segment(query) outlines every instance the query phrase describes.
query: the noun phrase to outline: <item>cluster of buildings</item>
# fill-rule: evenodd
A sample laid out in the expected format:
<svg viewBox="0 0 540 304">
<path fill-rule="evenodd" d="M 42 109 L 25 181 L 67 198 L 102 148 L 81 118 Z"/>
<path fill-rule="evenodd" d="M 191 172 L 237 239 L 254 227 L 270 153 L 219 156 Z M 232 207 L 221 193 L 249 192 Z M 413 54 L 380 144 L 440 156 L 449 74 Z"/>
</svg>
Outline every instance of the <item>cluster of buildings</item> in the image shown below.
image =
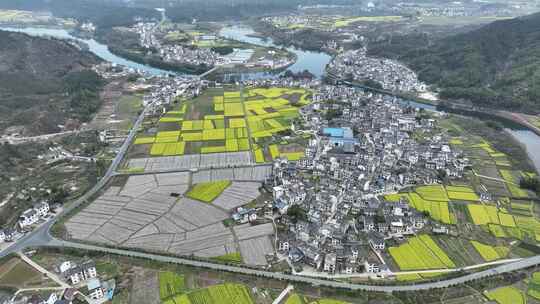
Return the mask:
<svg viewBox="0 0 540 304">
<path fill-rule="evenodd" d="M 440 171 L 445 171 L 449 177 L 461 177 L 468 162 L 459 151 L 452 150 L 444 133 L 439 134 L 436 128 L 436 120 L 417 109 L 411 108 L 395 97 L 365 92 L 345 86 L 322 86 L 313 94 L 313 103 L 302 109 L 302 115 L 316 135 L 307 148 L 305 158 L 296 162 L 278 160 L 274 165 L 272 188 L 274 206 L 282 215 L 278 224 L 282 226 L 277 248 L 282 254 L 286 254 L 295 267 L 304 271 L 351 274 L 361 272 L 383 274 L 389 270 L 384 259 L 387 240 L 401 242 L 405 236 L 429 229 L 441 228 L 431 224 L 424 214 L 410 207 L 405 199 L 398 203 L 385 201 L 383 196 L 417 184 L 431 184 L 439 182 Z M 433 134 L 420 141 L 413 134 Z M 340 113 L 328 116 L 324 113 Z"/>
<path fill-rule="evenodd" d="M 481 1 L 475 2 L 457 2 L 439 3 L 434 2 L 430 3 L 400 2 L 391 7 L 391 10 L 396 13 L 403 14 L 413 14 L 422 16 L 439 17 L 454 17 L 477 16 L 512 16 L 518 14 L 526 7 L 534 5 L 525 1 L 521 1 L 504 3 L 498 3 L 495 5 L 489 5 Z"/>
<path fill-rule="evenodd" d="M 131 29 L 140 36 L 140 45 L 147 49 L 156 49 L 165 62 L 172 62 L 198 66 L 199 65 L 205 65 L 209 67 L 216 65 L 218 63 L 220 56 L 208 48 L 189 47 L 179 44 L 163 44 L 157 34 L 159 31 L 159 24 L 155 23 L 138 23 Z"/>
<path fill-rule="evenodd" d="M 114 279 L 102 282 L 99 278 L 95 262 L 90 260 L 77 264 L 71 261 L 66 261 L 60 264 L 58 268 L 58 271 L 65 280 L 75 287 L 81 287 L 86 286 L 87 293 L 86 296 L 95 301 L 99 301 L 104 302 L 112 300 L 116 285 Z"/>
<path fill-rule="evenodd" d="M 48 220 L 51 216 L 49 203 L 45 201 L 41 201 L 43 202 L 35 203 L 31 208 L 27 209 L 20 215 L 18 220 L 16 224 L 12 227 L 4 227 L 3 230 L 0 226 L 0 249 L 2 249 L 2 244 L 5 242 L 11 242 L 15 241 L 23 235 L 24 231 L 29 231 L 34 227 L 39 224 L 40 221 L 44 221 Z"/>
<path fill-rule="evenodd" d="M 81 303 L 79 299 L 83 298 L 85 303 L 99 304 L 107 302 L 112 300 L 116 287 L 116 283 L 114 279 L 104 281 L 100 280 L 96 265 L 93 261 L 89 260 L 78 264 L 71 261 L 66 261 L 60 264 L 55 270 L 59 275 L 61 279 L 65 280 L 72 287 L 51 292 L 33 293 L 31 295 L 14 298 L 9 304 L 64 304 Z M 85 289 L 84 294 L 78 289 Z"/>
<path fill-rule="evenodd" d="M 427 87 L 423 82 L 419 81 L 415 72 L 404 65 L 400 62 L 388 59 L 368 57 L 366 53 L 366 49 L 358 49 L 345 52 L 340 54 L 334 58 L 327 68 L 328 72 L 334 75 L 339 75 L 348 79 L 361 82 L 367 80 L 375 81 L 381 85 L 383 89 L 390 91 L 403 92 L 421 92 L 426 91 Z"/>
<path fill-rule="evenodd" d="M 162 105 L 173 104 L 176 99 L 180 97 L 184 99 L 189 99 L 199 95 L 206 85 L 206 82 L 195 78 L 190 78 L 177 76 L 175 77 L 154 77 L 149 81 L 151 84 L 147 93 L 143 96 L 143 104 L 145 107 L 149 105 L 159 106 Z"/>
<path fill-rule="evenodd" d="M 18 223 L 21 229 L 25 229 L 37 224 L 39 220 L 45 218 L 49 214 L 50 208 L 48 202 L 43 201 L 33 205 L 33 207 L 26 210 L 20 215 Z"/>
<path fill-rule="evenodd" d="M 211 46 L 215 44 L 217 46 L 222 45 L 223 38 L 212 35 L 196 35 L 190 43 L 176 43 L 172 44 L 163 42 L 163 37 L 166 37 L 168 32 L 162 30 L 158 23 L 138 23 L 131 29 L 140 36 L 140 45 L 147 49 L 154 49 L 158 51 L 161 58 L 166 62 L 170 62 L 181 63 L 196 66 L 203 65 L 209 67 L 220 66 L 241 65 L 249 68 L 260 67 L 270 69 L 279 69 L 285 67 L 294 63 L 294 58 L 289 58 L 280 54 L 276 51 L 270 49 L 264 54 L 257 52 L 257 58 L 255 50 L 250 48 L 233 48 L 233 51 L 229 54 L 222 55 L 212 50 Z M 198 43 L 208 45 L 208 47 L 199 47 Z"/>
</svg>

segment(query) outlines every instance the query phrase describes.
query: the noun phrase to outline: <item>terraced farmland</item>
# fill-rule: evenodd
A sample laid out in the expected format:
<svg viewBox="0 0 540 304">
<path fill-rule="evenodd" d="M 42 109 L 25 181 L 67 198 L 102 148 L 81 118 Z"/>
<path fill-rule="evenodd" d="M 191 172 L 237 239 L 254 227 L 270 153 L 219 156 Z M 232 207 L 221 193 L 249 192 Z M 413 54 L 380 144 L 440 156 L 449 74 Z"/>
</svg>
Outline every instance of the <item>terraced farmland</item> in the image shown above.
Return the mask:
<svg viewBox="0 0 540 304">
<path fill-rule="evenodd" d="M 202 199 L 207 199 L 207 194 L 218 195 L 212 204 L 185 197 L 193 179 L 202 184 L 212 181 L 214 169 L 207 171 L 151 174 L 130 176 L 123 185 L 111 186 L 108 190 L 69 219 L 64 224 L 68 238 L 102 244 L 184 256 L 192 255 L 204 258 L 240 259 L 247 265 L 262 266 L 267 264 L 266 255 L 273 254 L 274 250 L 270 237 L 275 233 L 271 223 L 253 226 L 249 225 L 226 227 L 223 222 L 231 217 L 229 209 L 248 204 L 259 195 L 260 183 L 245 181 L 247 176 L 239 176 L 239 180 L 221 182 L 209 184 L 205 191 L 199 191 Z M 222 193 L 222 186 L 230 184 L 231 186 Z M 177 290 L 172 282 L 167 290 Z"/>
<path fill-rule="evenodd" d="M 529 282 L 528 287 L 527 294 L 537 300 L 540 300 L 540 272 L 536 272 L 532 274 L 532 277 Z"/>
<path fill-rule="evenodd" d="M 524 294 L 520 290 L 516 288 L 511 286 L 506 286 L 508 287 L 503 287 L 493 290 L 485 292 L 486 297 L 491 301 L 495 301 L 499 304 L 524 304 L 527 302 Z"/>
<path fill-rule="evenodd" d="M 159 275 L 160 297 L 163 300 L 170 298 L 183 293 L 185 290 L 185 285 L 184 276 L 169 271 L 167 272 L 160 272 Z"/>
<path fill-rule="evenodd" d="M 390 247 L 389 250 L 390 254 L 400 269 L 404 271 L 409 270 L 421 270 L 434 269 L 453 268 L 456 266 L 452 260 L 448 256 L 433 240 L 429 235 L 420 235 L 422 236 L 409 238 L 406 243 L 401 245 L 398 247 Z"/>
<path fill-rule="evenodd" d="M 496 247 L 480 243 L 480 242 L 475 241 L 471 241 L 471 243 L 487 263 L 488 262 L 494 261 L 500 259 L 506 258 L 507 255 L 509 251 L 509 249 L 505 247 Z"/>
<path fill-rule="evenodd" d="M 164 302 L 164 304 L 250 304 L 254 303 L 250 293 L 246 286 L 238 284 L 233 284 L 225 283 L 227 284 L 216 285 L 203 289 L 198 290 L 185 294 L 179 295 Z"/>
<path fill-rule="evenodd" d="M 192 100 L 183 102 L 160 118 L 157 127 L 158 132 L 154 134 L 141 132 L 135 141 L 138 150 L 145 151 L 152 157 L 169 156 L 181 156 L 185 154 L 197 154 L 230 153 L 246 151 L 252 153 L 252 157 L 258 164 L 280 157 L 297 160 L 304 156 L 304 148 L 280 141 L 280 133 L 290 131 L 292 121 L 299 117 L 299 108 L 309 103 L 308 98 L 309 92 L 303 89 L 287 88 L 249 88 L 241 92 L 228 89 L 209 89 L 200 96 Z M 280 143 L 269 146 L 265 143 L 274 138 Z"/>
</svg>

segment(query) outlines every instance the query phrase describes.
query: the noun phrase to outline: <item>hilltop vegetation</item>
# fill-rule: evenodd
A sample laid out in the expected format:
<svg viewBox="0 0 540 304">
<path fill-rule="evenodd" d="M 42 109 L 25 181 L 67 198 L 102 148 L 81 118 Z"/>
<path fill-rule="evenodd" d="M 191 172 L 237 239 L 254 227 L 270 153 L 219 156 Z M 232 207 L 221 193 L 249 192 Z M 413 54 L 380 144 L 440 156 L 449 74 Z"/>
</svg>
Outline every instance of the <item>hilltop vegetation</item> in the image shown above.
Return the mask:
<svg viewBox="0 0 540 304">
<path fill-rule="evenodd" d="M 96 110 L 100 103 L 98 93 L 102 83 L 101 78 L 94 72 L 90 70 L 91 66 L 100 61 L 90 53 L 83 52 L 66 42 L 58 40 L 33 37 L 23 34 L 0 31 L 0 132 L 9 127 L 18 126 L 22 127 L 21 132 L 26 135 L 34 135 L 58 131 L 58 124 L 65 124 L 67 120 L 72 118 L 81 121 L 87 121 Z"/>
<path fill-rule="evenodd" d="M 463 99 L 482 106 L 492 106 L 523 111 L 540 111 L 540 34 L 540 14 L 533 15 L 507 20 L 497 21 L 473 31 L 444 38 L 431 43 L 416 43 L 412 45 L 404 39 L 374 43 L 371 47 L 370 54 L 381 54 L 383 50 L 385 55 L 391 55 L 405 62 L 418 73 L 421 80 L 441 87 L 441 97 L 448 99 Z M 416 35 L 414 40 L 428 42 L 426 36 Z"/>
</svg>

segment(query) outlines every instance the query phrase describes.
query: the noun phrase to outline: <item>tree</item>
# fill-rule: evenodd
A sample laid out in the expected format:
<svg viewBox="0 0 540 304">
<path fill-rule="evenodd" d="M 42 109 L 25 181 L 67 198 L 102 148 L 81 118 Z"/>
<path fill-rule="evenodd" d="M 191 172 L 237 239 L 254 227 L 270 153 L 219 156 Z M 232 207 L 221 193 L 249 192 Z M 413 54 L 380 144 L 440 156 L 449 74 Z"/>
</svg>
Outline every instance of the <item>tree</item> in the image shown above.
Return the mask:
<svg viewBox="0 0 540 304">
<path fill-rule="evenodd" d="M 540 179 L 539 181 L 538 177 L 525 177 L 520 180 L 520 186 L 521 188 L 533 191 L 539 194 L 540 194 Z"/>
<path fill-rule="evenodd" d="M 288 208 L 287 213 L 288 216 L 291 217 L 292 221 L 295 223 L 299 220 L 307 220 L 307 215 L 305 210 L 303 209 L 298 205 L 292 205 L 292 206 Z"/>
</svg>

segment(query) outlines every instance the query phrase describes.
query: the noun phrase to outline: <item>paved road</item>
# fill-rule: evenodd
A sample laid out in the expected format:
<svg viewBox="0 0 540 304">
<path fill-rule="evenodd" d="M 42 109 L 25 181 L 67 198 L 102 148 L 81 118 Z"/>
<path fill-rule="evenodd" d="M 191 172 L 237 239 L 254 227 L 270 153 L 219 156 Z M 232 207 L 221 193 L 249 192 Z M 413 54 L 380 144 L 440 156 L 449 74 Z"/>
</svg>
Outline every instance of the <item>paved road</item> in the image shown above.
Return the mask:
<svg viewBox="0 0 540 304">
<path fill-rule="evenodd" d="M 280 294 L 272 303 L 273 304 L 280 304 L 285 298 L 289 293 L 290 292 L 294 289 L 294 286 L 289 284 Z"/>
<path fill-rule="evenodd" d="M 303 283 L 319 286 L 344 289 L 381 292 L 391 293 L 397 291 L 412 291 L 425 290 L 448 287 L 491 276 L 531 267 L 540 264 L 540 256 L 523 259 L 519 261 L 499 266 L 486 270 L 462 276 L 458 278 L 444 280 L 439 282 L 423 283 L 412 285 L 380 286 L 349 283 L 299 276 L 241 267 L 218 264 L 175 257 L 164 256 L 156 254 L 145 253 L 128 250 L 108 248 L 99 246 L 78 243 L 58 240 L 53 240 L 48 246 L 71 248 L 105 253 L 137 258 L 149 259 L 154 261 L 167 263 L 178 264 L 221 271 L 251 275 L 272 279 Z"/>
</svg>

